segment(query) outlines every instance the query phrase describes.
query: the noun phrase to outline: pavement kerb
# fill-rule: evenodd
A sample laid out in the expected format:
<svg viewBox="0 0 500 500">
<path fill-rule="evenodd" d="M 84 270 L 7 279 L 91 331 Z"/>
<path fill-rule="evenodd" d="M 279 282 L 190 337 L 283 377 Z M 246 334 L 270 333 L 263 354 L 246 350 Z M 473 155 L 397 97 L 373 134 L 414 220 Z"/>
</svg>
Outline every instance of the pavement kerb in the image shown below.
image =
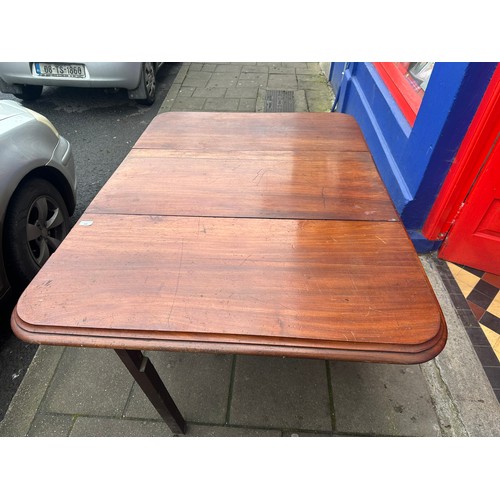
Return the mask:
<svg viewBox="0 0 500 500">
<path fill-rule="evenodd" d="M 435 359 L 421 365 L 421 369 L 426 379 L 441 427 L 444 436 L 457 436 L 494 437 L 500 436 L 500 406 L 469 338 L 466 330 L 455 309 L 435 263 L 433 254 L 419 256 L 442 310 L 448 327 L 448 340 L 444 349 Z"/>
<path fill-rule="evenodd" d="M 14 437 L 27 436 L 31 426 L 45 394 L 56 371 L 65 347 L 44 346 L 40 346 L 37 351 L 18 389 L 11 402 L 4 418 L 0 423 L 0 437 Z"/>
<path fill-rule="evenodd" d="M 180 69 L 164 100 L 159 109 L 158 114 L 170 111 L 171 108 L 182 87 L 182 83 L 185 78 L 190 66 L 190 63 L 183 63 Z"/>
</svg>

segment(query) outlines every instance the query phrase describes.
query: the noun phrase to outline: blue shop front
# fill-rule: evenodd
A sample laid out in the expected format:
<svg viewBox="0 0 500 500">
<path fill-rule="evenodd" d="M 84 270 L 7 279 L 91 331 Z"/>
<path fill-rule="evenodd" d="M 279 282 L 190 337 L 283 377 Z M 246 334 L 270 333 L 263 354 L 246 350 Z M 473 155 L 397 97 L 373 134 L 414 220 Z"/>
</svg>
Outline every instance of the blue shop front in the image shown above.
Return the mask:
<svg viewBox="0 0 500 500">
<path fill-rule="evenodd" d="M 492 136 L 491 145 L 495 145 L 498 137 L 500 118 L 490 117 L 486 111 L 492 107 L 491 102 L 499 103 L 498 78 L 492 91 L 493 79 L 498 62 L 437 62 L 399 63 L 337 62 L 330 64 L 329 77 L 335 96 L 334 111 L 352 114 L 359 123 L 381 176 L 409 234 L 418 252 L 423 253 L 439 249 L 447 237 L 444 231 L 425 231 L 424 227 L 441 195 L 447 178 L 446 192 L 451 192 L 457 180 L 450 181 L 450 173 L 467 133 L 471 134 L 471 124 L 483 104 L 483 128 Z M 497 230 L 500 243 L 500 228 L 495 220 L 488 230 L 491 237 Z M 473 152 L 473 138 L 468 138 L 469 150 Z M 488 88 L 490 96 L 488 102 L 484 102 Z M 470 167 L 465 163 L 464 171 Z M 472 187 L 473 181 L 466 191 Z"/>
</svg>

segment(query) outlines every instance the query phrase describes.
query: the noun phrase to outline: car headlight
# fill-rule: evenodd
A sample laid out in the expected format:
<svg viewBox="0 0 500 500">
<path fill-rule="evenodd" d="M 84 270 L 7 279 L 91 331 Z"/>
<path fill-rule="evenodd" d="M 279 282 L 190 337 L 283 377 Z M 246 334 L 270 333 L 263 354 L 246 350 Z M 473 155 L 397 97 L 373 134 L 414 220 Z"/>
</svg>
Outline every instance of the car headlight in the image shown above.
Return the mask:
<svg viewBox="0 0 500 500">
<path fill-rule="evenodd" d="M 44 124 L 50 128 L 56 136 L 58 139 L 60 135 L 54 125 L 44 116 L 37 112 L 27 108 L 24 108 L 31 113 L 36 120 Z"/>
</svg>

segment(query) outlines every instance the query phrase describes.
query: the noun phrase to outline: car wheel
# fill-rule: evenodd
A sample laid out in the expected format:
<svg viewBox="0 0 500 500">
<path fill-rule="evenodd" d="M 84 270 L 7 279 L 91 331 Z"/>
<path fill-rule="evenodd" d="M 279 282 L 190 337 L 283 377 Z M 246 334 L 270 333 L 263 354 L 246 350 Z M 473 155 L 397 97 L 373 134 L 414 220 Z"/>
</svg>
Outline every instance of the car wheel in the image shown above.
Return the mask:
<svg viewBox="0 0 500 500">
<path fill-rule="evenodd" d="M 24 100 L 35 100 L 40 97 L 44 86 L 38 85 L 22 85 L 22 89 L 20 93 L 14 93 L 15 97 Z"/>
<path fill-rule="evenodd" d="M 69 217 L 66 205 L 61 195 L 53 185 L 44 179 L 32 178 L 22 184 L 13 196 L 8 209 L 5 220 L 5 243 L 4 252 L 9 280 L 14 289 L 22 290 L 26 287 L 46 261 L 52 255 L 69 231 Z"/>
<path fill-rule="evenodd" d="M 153 63 L 149 62 L 145 62 L 143 65 L 142 76 L 143 82 L 146 92 L 146 98 L 138 101 L 143 104 L 150 105 L 154 103 L 156 96 L 156 76 L 155 67 Z"/>
</svg>

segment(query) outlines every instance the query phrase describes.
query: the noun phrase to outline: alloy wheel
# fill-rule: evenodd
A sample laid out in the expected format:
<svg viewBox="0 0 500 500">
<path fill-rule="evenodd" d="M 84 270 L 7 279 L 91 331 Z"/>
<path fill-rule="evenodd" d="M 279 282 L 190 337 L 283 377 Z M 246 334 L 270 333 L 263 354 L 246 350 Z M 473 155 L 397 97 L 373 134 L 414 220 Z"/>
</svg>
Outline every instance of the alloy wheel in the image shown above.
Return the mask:
<svg viewBox="0 0 500 500">
<path fill-rule="evenodd" d="M 58 247 L 65 235 L 64 221 L 64 217 L 60 208 L 54 200 L 48 196 L 40 196 L 33 202 L 28 211 L 27 225 L 26 226 L 28 248 L 31 256 L 37 265 L 41 267 Z"/>
</svg>

